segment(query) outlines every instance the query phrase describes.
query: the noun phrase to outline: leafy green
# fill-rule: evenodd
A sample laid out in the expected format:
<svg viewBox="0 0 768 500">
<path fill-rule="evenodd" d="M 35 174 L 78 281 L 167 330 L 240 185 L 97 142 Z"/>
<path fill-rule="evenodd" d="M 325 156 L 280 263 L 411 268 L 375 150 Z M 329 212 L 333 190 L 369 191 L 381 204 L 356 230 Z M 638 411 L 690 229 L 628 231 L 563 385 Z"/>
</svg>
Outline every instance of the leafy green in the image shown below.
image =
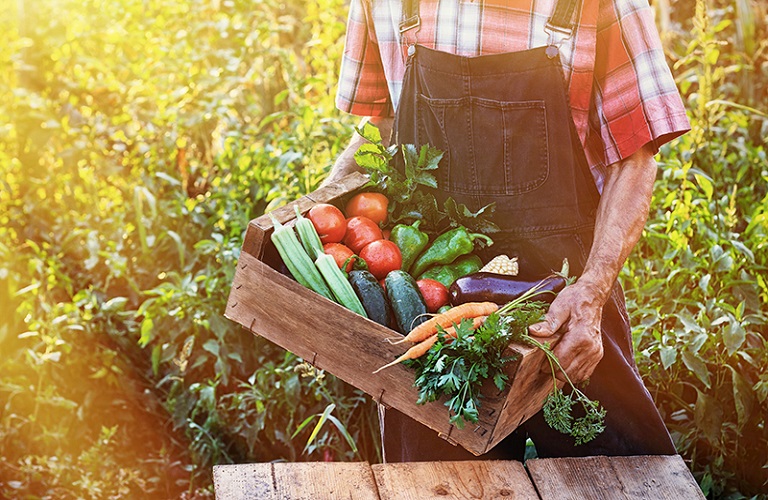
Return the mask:
<svg viewBox="0 0 768 500">
<path fill-rule="evenodd" d="M 438 340 L 423 358 L 406 362 L 416 370 L 415 384 L 418 388 L 418 405 L 437 400 L 444 395 L 448 398 L 445 404 L 451 413 L 450 422 L 462 429 L 465 421 L 477 422 L 481 395 L 479 390 L 487 378 L 491 378 L 501 391 L 509 378 L 504 373 L 504 367 L 515 356 L 505 356 L 504 352 L 510 341 L 510 331 L 502 327 L 503 322 L 498 314 L 493 314 L 476 330 L 472 330 L 472 320 L 464 319 L 456 326 L 456 338 L 448 337 L 442 328 L 438 328 Z"/>
<path fill-rule="evenodd" d="M 410 223 L 415 220 L 423 220 L 421 229 L 429 233 L 437 233 L 447 225 L 453 227 L 463 225 L 473 232 L 492 233 L 498 231 L 498 227 L 491 219 L 495 207 L 493 203 L 485 206 L 473 213 L 465 204 L 458 204 L 451 198 L 446 199 L 441 210 L 434 194 L 429 190 L 438 188 L 437 179 L 433 173 L 438 167 L 444 153 L 426 144 L 419 148 L 412 144 L 395 145 L 387 147 L 383 145 L 380 133 L 374 125 L 367 122 L 356 130 L 359 135 L 368 141 L 359 148 L 354 157 L 357 164 L 366 171 L 370 178 L 370 184 L 387 195 L 390 201 L 389 209 L 389 221 L 394 224 L 402 222 Z M 398 161 L 402 162 L 402 169 L 397 168 Z"/>
</svg>

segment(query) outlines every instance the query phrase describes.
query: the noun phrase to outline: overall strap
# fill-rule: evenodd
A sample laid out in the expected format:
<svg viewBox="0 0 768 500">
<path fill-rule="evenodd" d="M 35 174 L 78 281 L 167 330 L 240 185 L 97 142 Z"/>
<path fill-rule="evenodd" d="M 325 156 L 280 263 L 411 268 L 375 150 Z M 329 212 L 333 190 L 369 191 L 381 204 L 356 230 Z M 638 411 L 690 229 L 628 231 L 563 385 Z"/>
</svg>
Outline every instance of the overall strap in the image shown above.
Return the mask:
<svg viewBox="0 0 768 500">
<path fill-rule="evenodd" d="M 574 14 L 582 0 L 557 0 L 553 13 L 545 25 L 544 31 L 549 34 L 548 45 L 546 51 L 546 55 L 551 59 L 559 55 L 559 46 L 571 37 L 575 23 L 573 20 Z"/>
<path fill-rule="evenodd" d="M 401 36 L 406 32 L 412 29 L 420 27 L 419 0 L 402 0 L 402 14 L 401 21 L 399 25 L 399 29 Z"/>
<path fill-rule="evenodd" d="M 549 19 L 547 25 L 555 29 L 559 29 L 569 33 L 572 31 L 573 25 L 573 15 L 580 3 L 580 0 L 557 0 L 552 16 Z"/>
</svg>

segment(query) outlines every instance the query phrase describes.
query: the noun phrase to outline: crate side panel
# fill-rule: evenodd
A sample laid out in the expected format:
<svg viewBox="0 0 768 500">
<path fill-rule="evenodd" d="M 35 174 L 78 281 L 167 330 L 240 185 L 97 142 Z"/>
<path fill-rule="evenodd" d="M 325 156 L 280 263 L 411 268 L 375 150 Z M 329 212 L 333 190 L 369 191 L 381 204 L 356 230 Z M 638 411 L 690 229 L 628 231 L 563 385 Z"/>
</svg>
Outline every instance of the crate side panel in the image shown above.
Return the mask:
<svg viewBox="0 0 768 500">
<path fill-rule="evenodd" d="M 510 377 L 511 384 L 489 443 L 489 450 L 516 429 L 523 423 L 542 409 L 544 400 L 553 388 L 551 371 L 542 372 L 541 369 L 547 361 L 544 353 L 540 349 L 516 343 L 513 348 L 520 356 L 514 378 Z M 558 382 L 559 387 L 563 384 Z"/>
<path fill-rule="evenodd" d="M 368 176 L 360 172 L 354 172 L 346 176 L 336 183 L 323 186 L 309 194 L 308 197 L 317 203 L 332 203 L 344 196 L 365 186 L 369 180 Z"/>
<path fill-rule="evenodd" d="M 498 417 L 496 412 L 485 421 L 484 413 L 480 424 L 469 424 L 460 430 L 448 423 L 449 416 L 441 401 L 422 405 L 416 405 L 417 393 L 413 385 L 413 372 L 400 364 L 373 375 L 373 371 L 403 353 L 405 349 L 401 346 L 390 345 L 387 339 L 399 335 L 391 330 L 366 319 L 320 296 L 281 274 L 248 254 L 242 253 L 239 261 L 226 313 L 227 317 L 369 394 L 377 401 L 395 408 L 434 430 L 454 444 L 458 443 L 474 454 L 485 452 L 493 425 Z M 484 404 L 484 408 L 491 409 L 490 397 Z"/>
</svg>

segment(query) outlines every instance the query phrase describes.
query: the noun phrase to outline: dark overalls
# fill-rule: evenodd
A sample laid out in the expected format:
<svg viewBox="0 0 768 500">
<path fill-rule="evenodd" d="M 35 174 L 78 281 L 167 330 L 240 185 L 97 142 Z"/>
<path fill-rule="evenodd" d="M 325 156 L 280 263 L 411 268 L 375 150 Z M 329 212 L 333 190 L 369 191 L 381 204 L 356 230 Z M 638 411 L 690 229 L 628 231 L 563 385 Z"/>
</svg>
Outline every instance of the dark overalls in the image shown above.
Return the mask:
<svg viewBox="0 0 768 500">
<path fill-rule="evenodd" d="M 437 171 L 439 201 L 449 196 L 475 210 L 494 201 L 496 205 L 494 219 L 502 231 L 493 235 L 495 244 L 485 251 L 484 260 L 500 252 L 519 257 L 521 274 L 530 277 L 542 277 L 560 268 L 564 257 L 569 259 L 571 274 L 581 274 L 591 247 L 599 196 L 571 115 L 564 75 L 556 45 L 518 52 L 474 57 L 463 57 L 411 44 L 400 98 L 395 117 L 394 140 L 399 143 L 429 144 L 446 152 Z M 522 459 L 526 436 L 532 439 L 540 457 L 565 456 L 675 454 L 675 449 L 661 417 L 634 364 L 631 334 L 623 294 L 617 282 L 603 310 L 602 331 L 604 354 L 584 391 L 592 399 L 599 400 L 607 412 L 605 432 L 589 443 L 575 447 L 573 439 L 547 427 L 540 412 L 481 459 Z M 385 412 L 384 445 L 387 462 L 474 459 L 472 454 L 439 438 L 437 434 L 393 409 Z M 559 0 L 547 26 L 555 32 L 569 33 L 578 0 Z M 404 1 L 404 29 L 418 23 L 418 0 Z"/>
</svg>

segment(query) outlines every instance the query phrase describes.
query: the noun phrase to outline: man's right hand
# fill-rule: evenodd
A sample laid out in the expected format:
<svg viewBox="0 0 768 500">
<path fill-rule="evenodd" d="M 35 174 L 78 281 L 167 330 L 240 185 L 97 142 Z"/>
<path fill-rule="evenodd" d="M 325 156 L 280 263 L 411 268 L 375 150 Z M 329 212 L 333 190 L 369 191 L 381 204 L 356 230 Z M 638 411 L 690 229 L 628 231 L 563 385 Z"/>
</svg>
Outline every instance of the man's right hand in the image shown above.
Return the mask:
<svg viewBox="0 0 768 500">
<path fill-rule="evenodd" d="M 354 158 L 354 155 L 361 145 L 367 141 L 355 132 L 352 137 L 349 144 L 336 160 L 327 178 L 321 183 L 321 187 L 324 186 L 334 184 L 347 175 L 353 172 L 362 170 L 357 164 Z M 365 117 L 358 126 L 362 127 L 367 121 L 379 128 L 382 138 L 382 142 L 387 145 L 392 130 L 394 119 L 391 117 Z"/>
</svg>

